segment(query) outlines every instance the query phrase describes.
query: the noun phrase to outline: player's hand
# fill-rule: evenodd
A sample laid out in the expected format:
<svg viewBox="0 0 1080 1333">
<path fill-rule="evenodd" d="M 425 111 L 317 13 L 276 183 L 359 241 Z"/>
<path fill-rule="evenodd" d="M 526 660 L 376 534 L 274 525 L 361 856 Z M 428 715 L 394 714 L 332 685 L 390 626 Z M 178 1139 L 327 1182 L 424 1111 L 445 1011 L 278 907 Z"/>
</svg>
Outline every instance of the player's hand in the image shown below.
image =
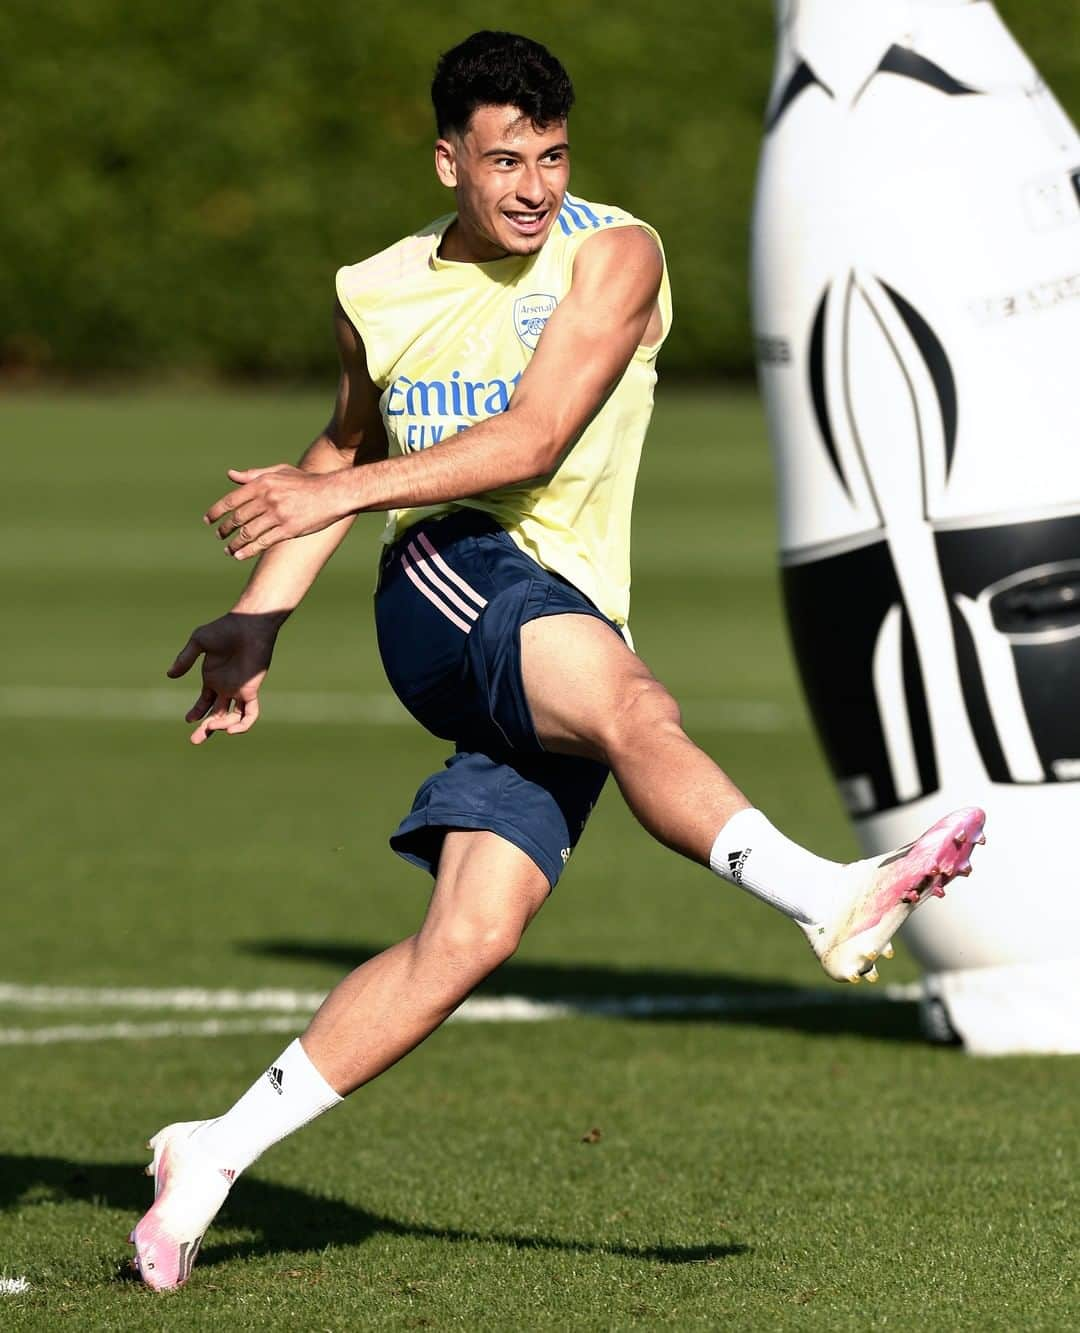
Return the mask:
<svg viewBox="0 0 1080 1333">
<path fill-rule="evenodd" d="M 204 523 L 218 525 L 218 535 L 227 545 L 228 552 L 240 561 L 256 556 L 277 543 L 324 529 L 351 511 L 342 508 L 341 474 L 309 472 L 287 464 L 279 464 L 271 467 L 227 470 L 229 478 L 240 485 L 213 504 L 204 515 Z"/>
<path fill-rule="evenodd" d="M 185 715 L 185 721 L 198 723 L 190 738 L 193 744 L 200 745 L 218 730 L 234 735 L 249 731 L 259 717 L 258 692 L 270 665 L 276 637 L 282 621 L 282 616 L 244 614 L 233 612 L 195 629 L 167 672 L 168 677 L 177 678 L 187 673 L 199 657 L 203 657 L 201 694 Z"/>
</svg>

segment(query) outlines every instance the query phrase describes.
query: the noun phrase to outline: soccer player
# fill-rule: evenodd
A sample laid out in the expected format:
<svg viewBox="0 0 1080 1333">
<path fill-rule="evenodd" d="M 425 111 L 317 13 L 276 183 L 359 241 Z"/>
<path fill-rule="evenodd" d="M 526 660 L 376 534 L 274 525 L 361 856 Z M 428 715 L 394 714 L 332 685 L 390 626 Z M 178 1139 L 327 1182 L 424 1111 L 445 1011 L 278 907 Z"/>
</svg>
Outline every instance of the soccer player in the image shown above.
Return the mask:
<svg viewBox="0 0 1080 1333">
<path fill-rule="evenodd" d="M 875 979 L 874 963 L 910 910 L 968 869 L 970 846 L 981 837 L 982 811 L 959 810 L 893 856 L 843 866 L 817 857 L 783 837 L 682 730 L 676 702 L 633 651 L 628 631 L 630 514 L 637 467 L 652 404 L 657 354 L 670 327 L 671 301 L 661 241 L 652 227 L 613 205 L 587 202 L 568 193 L 570 79 L 546 48 L 515 34 L 480 31 L 440 58 L 433 84 L 437 178 L 455 194 L 456 211 L 337 275 L 336 329 L 342 369 L 333 418 L 295 466 L 230 471 L 235 486 L 205 513 L 237 560 L 262 556 L 232 612 L 195 630 L 168 673 L 180 677 L 202 656 L 203 689 L 188 715 L 194 744 L 251 729 L 278 632 L 361 511 L 388 512 L 374 611 L 380 650 L 393 689 L 421 724 L 456 747 L 445 769 L 424 781 L 390 845 L 435 877 L 431 900 L 419 932 L 358 967 L 333 990 L 307 1028 L 223 1117 L 168 1126 L 152 1138 L 155 1202 L 131 1233 L 141 1279 L 159 1291 L 186 1281 L 201 1240 L 236 1177 L 268 1148 L 388 1068 L 426 1038 L 510 954 L 559 879 L 610 770 L 639 822 L 660 841 L 775 906 L 801 926 L 828 975 L 839 980 Z"/>
</svg>

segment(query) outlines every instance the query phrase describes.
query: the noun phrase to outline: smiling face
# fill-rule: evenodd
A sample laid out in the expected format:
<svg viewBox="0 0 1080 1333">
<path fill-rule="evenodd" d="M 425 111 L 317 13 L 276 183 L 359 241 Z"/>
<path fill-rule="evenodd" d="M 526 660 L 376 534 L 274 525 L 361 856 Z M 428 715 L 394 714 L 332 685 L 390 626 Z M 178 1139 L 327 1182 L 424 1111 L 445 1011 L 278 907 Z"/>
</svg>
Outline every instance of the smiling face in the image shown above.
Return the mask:
<svg viewBox="0 0 1080 1333">
<path fill-rule="evenodd" d="M 456 192 L 458 219 L 445 234 L 440 252 L 444 259 L 482 263 L 510 255 L 530 256 L 541 248 L 561 208 L 569 177 L 569 149 L 565 119 L 539 130 L 516 106 L 479 106 L 472 114 L 465 132 L 439 139 L 435 147 L 436 170 L 441 182 Z"/>
</svg>

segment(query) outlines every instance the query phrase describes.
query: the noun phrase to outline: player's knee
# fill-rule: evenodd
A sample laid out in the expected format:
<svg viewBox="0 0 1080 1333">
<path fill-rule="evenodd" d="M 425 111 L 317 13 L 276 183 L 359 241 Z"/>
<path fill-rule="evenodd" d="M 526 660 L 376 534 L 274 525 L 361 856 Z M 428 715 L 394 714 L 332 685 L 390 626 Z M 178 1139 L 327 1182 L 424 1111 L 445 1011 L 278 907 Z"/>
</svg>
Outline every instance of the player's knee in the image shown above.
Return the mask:
<svg viewBox="0 0 1080 1333">
<path fill-rule="evenodd" d="M 522 930 L 516 921 L 483 913 L 459 913 L 442 922 L 431 943 L 438 951 L 445 965 L 457 972 L 473 975 L 479 980 L 488 975 L 514 954 L 520 942 Z"/>
<path fill-rule="evenodd" d="M 681 711 L 677 702 L 667 689 L 651 675 L 643 675 L 633 680 L 623 692 L 618 709 L 614 712 L 606 729 L 605 743 L 609 754 L 613 756 L 640 748 L 643 742 L 652 740 L 667 731 L 682 731 Z"/>
</svg>

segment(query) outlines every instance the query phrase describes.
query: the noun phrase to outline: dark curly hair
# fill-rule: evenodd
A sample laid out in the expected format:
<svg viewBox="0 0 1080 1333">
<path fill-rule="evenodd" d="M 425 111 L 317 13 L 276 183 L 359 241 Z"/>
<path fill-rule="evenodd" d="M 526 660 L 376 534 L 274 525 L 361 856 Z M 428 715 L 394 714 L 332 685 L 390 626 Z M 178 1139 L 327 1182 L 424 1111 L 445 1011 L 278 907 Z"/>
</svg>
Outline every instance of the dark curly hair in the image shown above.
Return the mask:
<svg viewBox="0 0 1080 1333">
<path fill-rule="evenodd" d="M 566 119 L 574 100 L 573 86 L 563 66 L 544 46 L 528 38 L 508 32 L 483 30 L 473 34 L 439 58 L 430 90 L 440 137 L 450 133 L 464 134 L 474 111 L 480 106 L 514 105 L 540 130 Z"/>
</svg>

